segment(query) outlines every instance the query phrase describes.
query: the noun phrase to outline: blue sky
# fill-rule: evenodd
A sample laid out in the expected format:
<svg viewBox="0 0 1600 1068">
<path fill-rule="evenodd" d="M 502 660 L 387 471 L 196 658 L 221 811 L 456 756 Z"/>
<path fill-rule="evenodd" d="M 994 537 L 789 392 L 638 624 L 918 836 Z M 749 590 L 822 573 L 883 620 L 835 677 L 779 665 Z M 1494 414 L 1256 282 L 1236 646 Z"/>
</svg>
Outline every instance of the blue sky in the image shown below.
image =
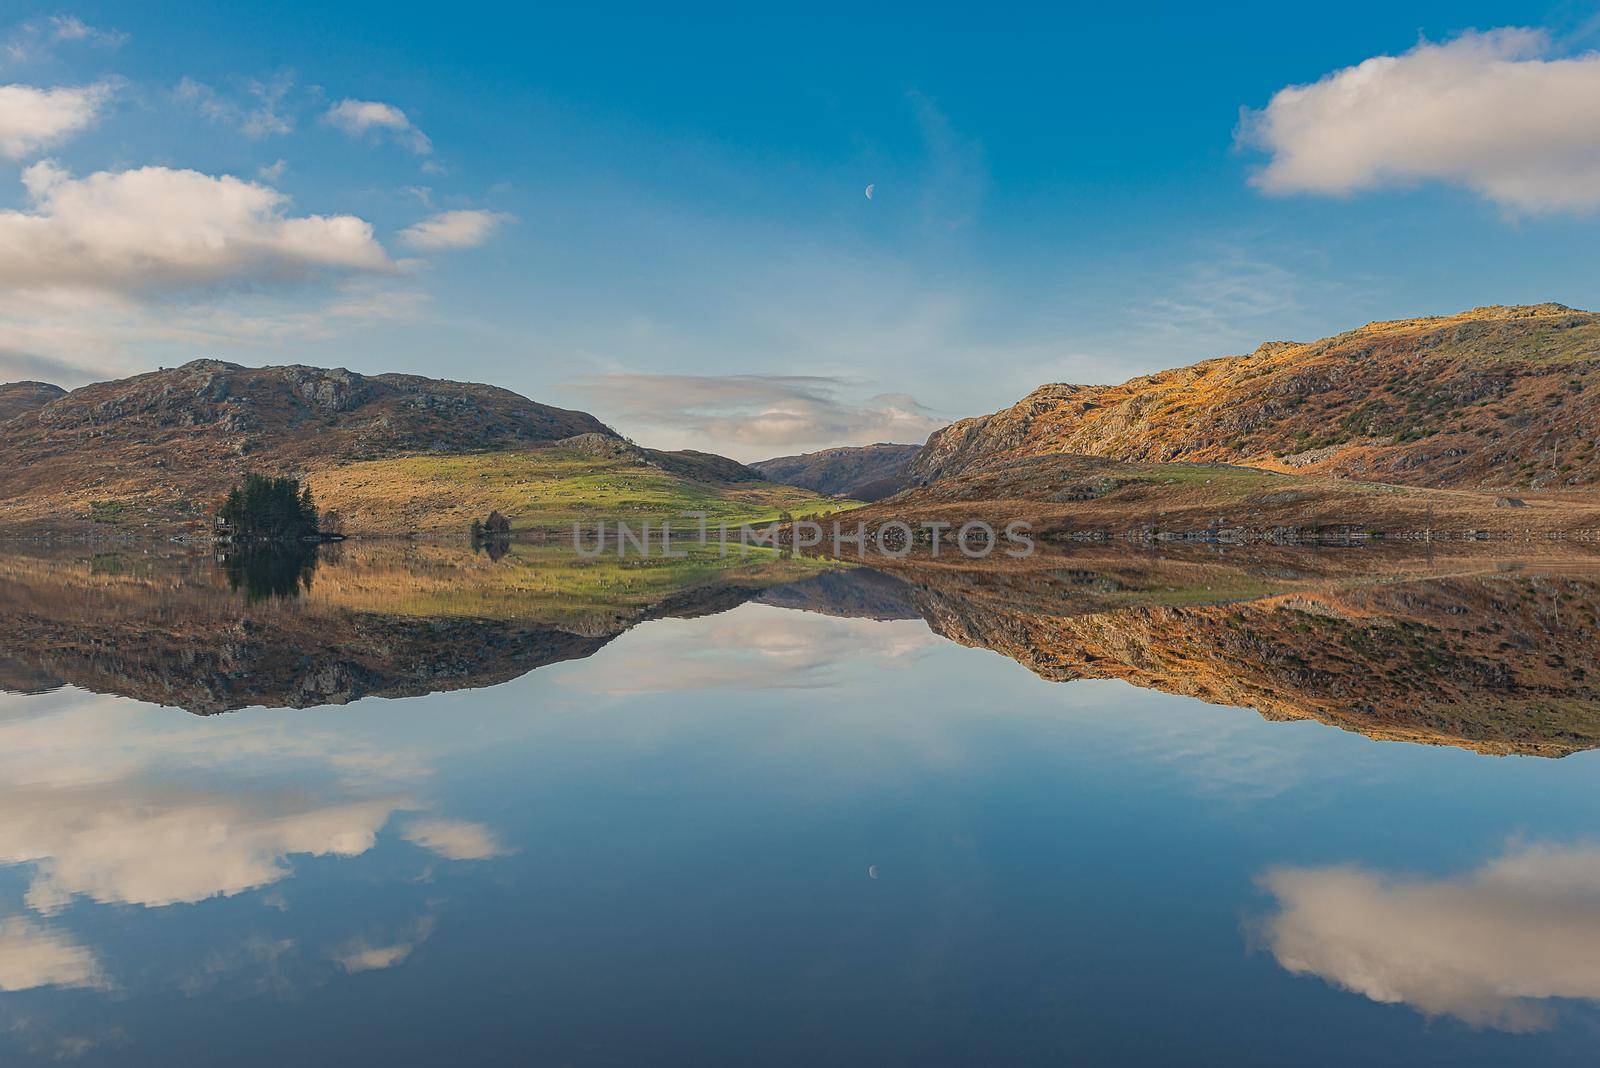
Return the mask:
<svg viewBox="0 0 1600 1068">
<path fill-rule="evenodd" d="M 646 444 L 707 447 L 746 459 L 833 444 L 918 439 L 943 421 L 1004 407 L 1043 381 L 1113 381 L 1282 338 L 1310 339 L 1373 320 L 1547 300 L 1594 308 L 1600 187 L 1599 22 L 1588 4 L 1347 4 L 1334 17 L 1290 5 L 1020 7 L 989 14 L 927 5 L 764 18 L 734 6 L 682 17 L 527 5 L 442 11 L 435 4 L 11 4 L 0 32 L 0 375 L 75 384 L 211 355 L 250 364 L 298 362 L 489 381 L 551 403 L 588 409 Z"/>
</svg>

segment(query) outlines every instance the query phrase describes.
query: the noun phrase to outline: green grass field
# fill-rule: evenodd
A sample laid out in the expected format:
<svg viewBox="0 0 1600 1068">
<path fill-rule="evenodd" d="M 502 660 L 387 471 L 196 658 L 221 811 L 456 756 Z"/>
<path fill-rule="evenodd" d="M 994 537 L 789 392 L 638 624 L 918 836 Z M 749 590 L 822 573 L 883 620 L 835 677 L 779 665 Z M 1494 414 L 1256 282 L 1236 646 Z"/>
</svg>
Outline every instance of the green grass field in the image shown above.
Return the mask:
<svg viewBox="0 0 1600 1068">
<path fill-rule="evenodd" d="M 634 461 L 599 458 L 579 451 L 547 448 L 524 451 L 441 456 L 419 455 L 350 464 L 317 472 L 309 479 L 322 506 L 338 508 L 353 533 L 464 532 L 472 520 L 498 510 L 511 520 L 513 532 L 568 531 L 576 524 L 590 528 L 599 521 L 659 524 L 663 519 L 685 529 L 698 523 L 683 514 L 704 511 L 710 524 L 760 523 L 786 512 L 798 517 L 843 510 L 856 504 L 769 482 L 699 482 Z"/>
</svg>

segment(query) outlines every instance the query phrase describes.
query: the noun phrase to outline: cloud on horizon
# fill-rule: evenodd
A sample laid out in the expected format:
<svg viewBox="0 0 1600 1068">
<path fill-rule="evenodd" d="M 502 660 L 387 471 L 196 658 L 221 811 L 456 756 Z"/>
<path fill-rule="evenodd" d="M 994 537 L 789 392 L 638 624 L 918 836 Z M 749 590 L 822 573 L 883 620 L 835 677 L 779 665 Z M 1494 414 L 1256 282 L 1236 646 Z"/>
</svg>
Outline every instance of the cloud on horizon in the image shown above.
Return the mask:
<svg viewBox="0 0 1600 1068">
<path fill-rule="evenodd" d="M 569 385 L 626 426 L 635 426 L 730 445 L 753 461 L 757 452 L 883 442 L 921 443 L 932 431 L 948 423 L 908 394 L 882 393 L 854 402 L 843 396 L 853 383 L 841 377 L 755 374 L 714 375 L 613 373 L 582 378 Z"/>
<path fill-rule="evenodd" d="M 1377 56 L 1329 74 L 1313 84 L 1285 87 L 1262 110 L 1243 113 L 1239 143 L 1266 151 L 1272 158 L 1251 182 L 1268 194 L 1342 195 L 1432 181 L 1462 186 L 1515 213 L 1586 212 L 1600 207 L 1600 52 L 1557 58 L 1550 36 L 1541 30 L 1515 27 L 1463 34 L 1443 44 L 1424 41 L 1399 56 Z"/>
</svg>

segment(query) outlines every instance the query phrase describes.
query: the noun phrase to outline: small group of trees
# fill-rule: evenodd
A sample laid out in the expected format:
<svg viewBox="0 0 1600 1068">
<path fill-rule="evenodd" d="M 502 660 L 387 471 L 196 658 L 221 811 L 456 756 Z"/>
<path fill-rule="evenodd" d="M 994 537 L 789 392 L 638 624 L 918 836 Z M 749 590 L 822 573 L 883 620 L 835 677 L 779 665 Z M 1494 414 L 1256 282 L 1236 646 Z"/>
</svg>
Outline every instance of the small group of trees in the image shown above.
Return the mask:
<svg viewBox="0 0 1600 1068">
<path fill-rule="evenodd" d="M 219 522 L 235 540 L 280 542 L 297 541 L 342 533 L 340 519 L 335 511 L 319 514 L 310 486 L 302 487 L 297 479 L 264 476 L 251 474 L 231 490 L 217 512 Z"/>
<path fill-rule="evenodd" d="M 469 531 L 470 543 L 475 551 L 486 551 L 492 560 L 498 561 L 509 550 L 511 526 L 510 521 L 502 514 L 496 510 L 491 512 L 487 520 L 474 519 L 470 525 Z"/>
<path fill-rule="evenodd" d="M 511 530 L 510 521 L 501 513 L 496 510 L 491 512 L 486 520 L 473 519 L 469 529 L 469 534 L 474 545 L 486 540 L 509 538 Z"/>
</svg>

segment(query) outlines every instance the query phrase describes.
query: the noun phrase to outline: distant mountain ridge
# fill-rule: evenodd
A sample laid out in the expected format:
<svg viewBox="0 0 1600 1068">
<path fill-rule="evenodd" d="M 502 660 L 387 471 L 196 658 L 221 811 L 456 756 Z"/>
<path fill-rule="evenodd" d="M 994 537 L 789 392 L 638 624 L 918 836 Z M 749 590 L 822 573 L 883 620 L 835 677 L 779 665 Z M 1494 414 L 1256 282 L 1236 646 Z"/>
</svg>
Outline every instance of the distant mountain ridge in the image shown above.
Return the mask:
<svg viewBox="0 0 1600 1068">
<path fill-rule="evenodd" d="M 842 447 L 760 461 L 749 465 L 770 480 L 856 500 L 875 501 L 898 492 L 908 484 L 907 471 L 911 461 L 920 451 L 920 445 L 879 443 L 860 447 Z"/>
<path fill-rule="evenodd" d="M 1070 453 L 1130 463 L 1225 462 L 1276 470 L 1442 487 L 1564 489 L 1600 483 L 1600 315 L 1552 303 L 1530 306 L 1481 308 L 1456 315 L 1375 323 L 1312 343 L 1265 343 L 1249 355 L 1223 357 L 1109 386 L 1046 384 L 1009 409 L 956 423 L 933 434 L 908 469 L 918 483 L 1012 459 Z"/>
</svg>

